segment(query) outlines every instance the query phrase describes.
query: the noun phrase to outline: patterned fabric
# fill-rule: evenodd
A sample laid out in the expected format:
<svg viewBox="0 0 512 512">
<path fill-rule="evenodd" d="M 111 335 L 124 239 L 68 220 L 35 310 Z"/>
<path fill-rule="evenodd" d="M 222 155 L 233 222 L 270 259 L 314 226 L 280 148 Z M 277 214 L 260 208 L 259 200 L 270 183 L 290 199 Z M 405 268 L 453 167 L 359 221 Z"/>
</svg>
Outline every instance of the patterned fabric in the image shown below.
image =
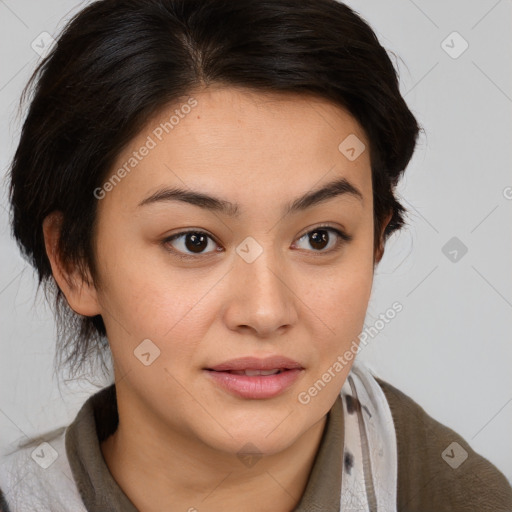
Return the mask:
<svg viewBox="0 0 512 512">
<path fill-rule="evenodd" d="M 44 442 L 32 440 L 3 458 L 0 467 L 0 481 L 8 506 L 8 512 L 87 512 L 76 486 L 69 464 L 65 447 L 65 426 L 53 432 L 50 442 Z"/>
<path fill-rule="evenodd" d="M 397 445 L 395 429 L 391 412 L 385 395 L 369 369 L 355 361 L 341 391 L 344 413 L 345 440 L 344 445 L 340 509 L 344 512 L 396 512 L 397 494 Z"/>
</svg>

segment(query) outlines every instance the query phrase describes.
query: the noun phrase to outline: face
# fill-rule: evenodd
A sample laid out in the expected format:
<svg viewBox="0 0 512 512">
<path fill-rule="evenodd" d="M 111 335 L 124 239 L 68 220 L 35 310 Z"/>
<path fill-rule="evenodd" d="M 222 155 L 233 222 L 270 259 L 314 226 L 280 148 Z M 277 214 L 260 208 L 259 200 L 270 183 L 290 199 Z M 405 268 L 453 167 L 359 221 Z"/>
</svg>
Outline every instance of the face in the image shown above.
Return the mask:
<svg viewBox="0 0 512 512">
<path fill-rule="evenodd" d="M 369 150 L 354 158 L 363 146 L 347 149 L 347 143 L 370 145 L 361 127 L 347 112 L 324 100 L 289 95 L 266 95 L 239 89 L 219 87 L 203 90 L 159 113 L 119 156 L 108 178 L 118 175 L 99 192 L 96 250 L 101 287 L 96 290 L 98 306 L 104 319 L 114 360 L 120 413 L 133 421 L 152 425 L 152 430 L 179 436 L 218 451 L 235 454 L 248 442 L 267 455 L 284 450 L 323 418 L 333 404 L 353 362 L 338 362 L 362 330 L 373 279 L 373 207 Z M 336 193 L 311 195 L 337 181 Z M 193 194 L 209 195 L 217 200 L 201 198 Z M 180 187 L 186 194 L 170 193 Z"/>
</svg>

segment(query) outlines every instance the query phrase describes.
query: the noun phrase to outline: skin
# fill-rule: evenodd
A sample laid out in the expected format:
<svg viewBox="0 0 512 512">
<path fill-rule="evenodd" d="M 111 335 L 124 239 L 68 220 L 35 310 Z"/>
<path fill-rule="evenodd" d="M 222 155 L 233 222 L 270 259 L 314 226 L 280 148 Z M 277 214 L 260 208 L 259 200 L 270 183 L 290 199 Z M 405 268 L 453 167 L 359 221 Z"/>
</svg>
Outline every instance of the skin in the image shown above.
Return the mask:
<svg viewBox="0 0 512 512">
<path fill-rule="evenodd" d="M 136 507 L 143 512 L 174 510 L 222 511 L 293 511 L 305 489 L 329 411 L 337 397 L 351 366 L 347 365 L 305 406 L 296 397 L 315 383 L 350 346 L 362 330 L 373 281 L 374 266 L 382 256 L 383 247 L 373 247 L 373 208 L 369 142 L 361 126 L 344 110 L 321 98 L 260 93 L 234 88 L 211 87 L 192 94 L 199 104 L 99 202 L 95 249 L 100 280 L 94 285 L 81 280 L 76 269 L 63 270 L 56 248 L 59 230 L 58 214 L 49 215 L 44 224 L 46 246 L 55 279 L 75 312 L 88 316 L 102 314 L 113 356 L 120 422 L 117 431 L 100 445 L 110 472 Z M 238 398 L 220 389 L 205 376 L 203 369 L 233 358 L 251 355 L 259 357 L 281 354 L 298 361 L 305 369 L 291 388 L 274 398 L 262 400 Z M 162 186 L 181 186 L 239 203 L 242 212 L 238 219 L 175 200 L 138 207 L 138 203 Z M 346 193 L 303 211 L 282 216 L 283 205 L 341 176 L 362 192 L 362 201 Z M 192 228 L 206 232 L 212 237 L 196 261 L 179 259 L 168 247 L 192 255 L 185 237 L 165 243 L 167 237 Z M 177 108 L 175 104 L 160 112 L 118 157 L 112 173 L 146 142 L 149 134 Z M 328 230 L 329 242 L 317 250 L 304 235 L 326 222 L 354 237 L 329 253 L 339 238 Z M 352 162 L 337 149 L 349 134 L 355 134 L 368 148 Z M 253 263 L 246 263 L 235 250 L 250 235 L 264 251 Z M 159 348 L 160 356 L 146 367 L 133 352 L 145 338 Z M 236 455 L 247 442 L 255 446 L 264 456 L 249 468 Z"/>
</svg>

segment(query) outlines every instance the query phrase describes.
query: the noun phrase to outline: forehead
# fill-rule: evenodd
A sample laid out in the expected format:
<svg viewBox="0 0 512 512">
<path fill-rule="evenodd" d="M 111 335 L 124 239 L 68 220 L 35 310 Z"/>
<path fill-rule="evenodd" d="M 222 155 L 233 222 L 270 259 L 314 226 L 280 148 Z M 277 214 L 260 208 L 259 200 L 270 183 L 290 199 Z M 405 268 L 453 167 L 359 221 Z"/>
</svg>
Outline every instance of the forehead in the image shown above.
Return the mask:
<svg viewBox="0 0 512 512">
<path fill-rule="evenodd" d="M 322 98 L 288 93 L 262 93 L 231 87 L 213 87 L 198 91 L 160 110 L 119 155 L 106 180 L 121 169 L 123 177 L 111 189 L 103 203 L 121 202 L 124 208 L 133 210 L 140 200 L 163 186 L 174 185 L 228 198 L 241 204 L 267 204 L 271 202 L 284 203 L 283 195 L 293 197 L 343 176 L 364 194 L 364 202 L 371 193 L 371 174 L 369 154 L 369 142 L 359 123 L 344 109 Z"/>
</svg>

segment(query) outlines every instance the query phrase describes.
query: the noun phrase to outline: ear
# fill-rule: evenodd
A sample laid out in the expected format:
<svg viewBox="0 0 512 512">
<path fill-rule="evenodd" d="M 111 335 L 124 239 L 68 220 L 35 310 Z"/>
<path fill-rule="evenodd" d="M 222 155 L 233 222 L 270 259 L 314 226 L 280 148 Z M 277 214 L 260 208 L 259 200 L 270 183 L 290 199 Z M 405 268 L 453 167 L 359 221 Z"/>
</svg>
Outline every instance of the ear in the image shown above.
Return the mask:
<svg viewBox="0 0 512 512">
<path fill-rule="evenodd" d="M 43 222 L 43 231 L 46 250 L 51 266 L 53 276 L 71 308 L 77 313 L 84 316 L 95 316 L 101 313 L 100 310 L 96 290 L 89 275 L 87 277 L 88 282 L 85 281 L 77 269 L 67 269 L 62 263 L 58 249 L 58 243 L 60 236 L 62 221 L 63 216 L 61 212 L 55 211 L 48 215 Z"/>
<path fill-rule="evenodd" d="M 392 217 L 392 212 L 389 212 L 383 223 L 379 239 L 379 244 L 377 248 L 376 249 L 375 254 L 374 265 L 375 265 L 380 262 L 383 256 L 384 252 L 384 232 Z"/>
</svg>

